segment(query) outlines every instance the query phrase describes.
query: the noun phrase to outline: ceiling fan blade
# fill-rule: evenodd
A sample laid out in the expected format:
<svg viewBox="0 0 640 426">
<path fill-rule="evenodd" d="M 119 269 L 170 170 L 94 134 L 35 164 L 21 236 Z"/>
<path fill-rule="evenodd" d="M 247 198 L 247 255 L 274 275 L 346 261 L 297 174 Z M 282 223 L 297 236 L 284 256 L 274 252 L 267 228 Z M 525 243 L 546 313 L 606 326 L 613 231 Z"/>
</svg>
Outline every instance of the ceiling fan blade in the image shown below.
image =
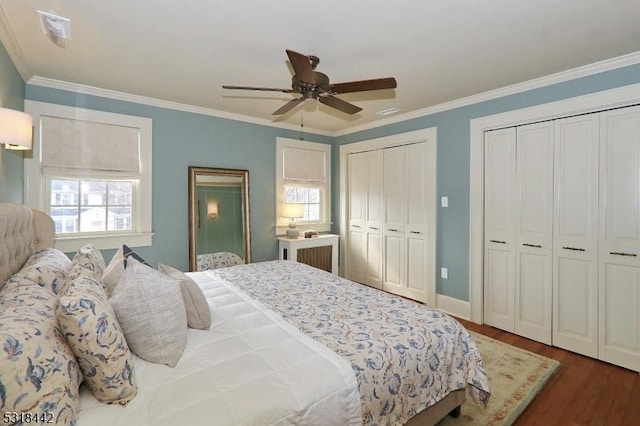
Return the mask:
<svg viewBox="0 0 640 426">
<path fill-rule="evenodd" d="M 338 98 L 334 96 L 329 95 L 329 96 L 318 97 L 318 101 L 328 106 L 339 110 L 348 114 L 354 114 L 362 110 L 362 108 Z"/>
<path fill-rule="evenodd" d="M 244 90 L 270 91 L 274 91 L 286 93 L 293 93 L 293 90 L 290 89 L 272 88 L 259 87 L 241 86 L 223 85 L 222 87 L 223 89 Z"/>
<path fill-rule="evenodd" d="M 302 97 L 300 98 L 294 99 L 290 101 L 271 114 L 273 115 L 281 115 L 286 113 L 305 100 Z"/>
<path fill-rule="evenodd" d="M 397 83 L 394 77 L 388 77 L 390 78 L 385 78 L 348 82 L 332 84 L 330 88 L 331 92 L 336 93 L 346 93 L 376 90 L 397 88 Z"/>
<path fill-rule="evenodd" d="M 285 50 L 288 56 L 295 73 L 298 79 L 299 80 L 304 83 L 313 84 L 315 83 L 315 79 L 313 69 L 309 57 L 307 56 L 291 50 Z"/>
</svg>

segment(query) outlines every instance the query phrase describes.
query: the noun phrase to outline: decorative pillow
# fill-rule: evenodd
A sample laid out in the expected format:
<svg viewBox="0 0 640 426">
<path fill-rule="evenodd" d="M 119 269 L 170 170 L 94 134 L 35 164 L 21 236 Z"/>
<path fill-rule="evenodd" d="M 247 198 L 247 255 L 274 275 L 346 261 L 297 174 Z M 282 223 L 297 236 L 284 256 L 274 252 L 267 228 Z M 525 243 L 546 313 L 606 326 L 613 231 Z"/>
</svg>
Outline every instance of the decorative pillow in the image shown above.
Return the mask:
<svg viewBox="0 0 640 426">
<path fill-rule="evenodd" d="M 73 278 L 68 287 L 66 294 L 60 297 L 56 310 L 56 315 L 62 331 L 77 358 L 89 389 L 99 401 L 125 405 L 137 395 L 137 385 L 131 353 L 122 330 L 110 305 L 101 283 L 96 280 L 92 270 L 84 268 L 80 265 L 75 265 L 70 274 Z"/>
<path fill-rule="evenodd" d="M 53 248 L 46 248 L 35 253 L 30 257 L 22 268 L 12 278 L 18 275 L 55 293 L 58 294 L 59 290 L 63 284 L 72 264 L 71 260 L 62 252 Z"/>
<path fill-rule="evenodd" d="M 132 257 L 144 264 L 149 265 L 146 261 L 126 245 L 122 245 L 113 256 L 109 264 L 104 271 L 102 277 L 102 282 L 106 290 L 108 296 L 110 297 L 113 291 L 119 282 L 122 275 L 123 274 L 127 264 L 127 258 Z"/>
<path fill-rule="evenodd" d="M 201 289 L 194 281 L 181 271 L 175 268 L 160 263 L 158 266 L 158 271 L 167 275 L 179 281 L 184 304 L 186 309 L 187 319 L 188 326 L 195 329 L 201 329 L 205 330 L 210 328 L 211 324 L 211 314 L 209 306 L 205 297 Z"/>
<path fill-rule="evenodd" d="M 116 287 L 110 301 L 132 351 L 143 359 L 151 362 L 165 364 L 172 367 L 176 365 L 180 358 L 186 345 L 187 335 L 187 322 L 186 313 L 179 282 L 141 263 L 131 257 L 120 281 Z"/>
<path fill-rule="evenodd" d="M 75 255 L 72 263 L 82 265 L 86 269 L 93 271 L 99 279 L 106 267 L 104 259 L 101 253 L 92 243 L 88 243 L 80 248 Z"/>
<path fill-rule="evenodd" d="M 79 396 L 80 372 L 74 355 L 59 329 L 55 314 L 57 296 L 52 292 L 29 281 L 17 279 L 13 282 L 10 278 L 0 290 L 0 408 L 5 412 L 51 413 L 51 416 L 44 419 L 59 425 L 73 425 L 79 406 Z"/>
</svg>

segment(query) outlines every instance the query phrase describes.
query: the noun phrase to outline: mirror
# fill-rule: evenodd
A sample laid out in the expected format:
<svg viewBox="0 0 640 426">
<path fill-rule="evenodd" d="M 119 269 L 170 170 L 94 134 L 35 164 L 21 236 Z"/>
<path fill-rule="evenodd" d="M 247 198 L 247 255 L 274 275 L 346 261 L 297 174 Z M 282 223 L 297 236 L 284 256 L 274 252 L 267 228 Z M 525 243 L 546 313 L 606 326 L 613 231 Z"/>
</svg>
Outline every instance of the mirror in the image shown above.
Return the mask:
<svg viewBox="0 0 640 426">
<path fill-rule="evenodd" d="M 238 256 L 242 263 L 251 263 L 249 212 L 248 183 L 248 170 L 210 168 L 190 166 L 188 170 L 189 176 L 189 257 L 190 272 L 198 270 L 198 255 L 202 261 L 208 255 L 215 253 L 232 253 Z M 223 255 L 235 259 L 233 255 Z"/>
</svg>

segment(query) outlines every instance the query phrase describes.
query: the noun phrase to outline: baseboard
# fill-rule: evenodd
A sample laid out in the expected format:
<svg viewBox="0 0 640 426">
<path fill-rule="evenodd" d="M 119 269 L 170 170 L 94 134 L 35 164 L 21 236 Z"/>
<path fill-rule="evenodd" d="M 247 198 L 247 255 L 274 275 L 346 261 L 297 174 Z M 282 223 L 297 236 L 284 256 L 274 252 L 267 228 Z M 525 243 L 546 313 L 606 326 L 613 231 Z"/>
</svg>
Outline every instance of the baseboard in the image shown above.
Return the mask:
<svg viewBox="0 0 640 426">
<path fill-rule="evenodd" d="M 445 295 L 437 294 L 436 297 L 436 308 L 446 313 L 466 320 L 470 320 L 471 306 L 469 302 L 453 298 Z"/>
</svg>

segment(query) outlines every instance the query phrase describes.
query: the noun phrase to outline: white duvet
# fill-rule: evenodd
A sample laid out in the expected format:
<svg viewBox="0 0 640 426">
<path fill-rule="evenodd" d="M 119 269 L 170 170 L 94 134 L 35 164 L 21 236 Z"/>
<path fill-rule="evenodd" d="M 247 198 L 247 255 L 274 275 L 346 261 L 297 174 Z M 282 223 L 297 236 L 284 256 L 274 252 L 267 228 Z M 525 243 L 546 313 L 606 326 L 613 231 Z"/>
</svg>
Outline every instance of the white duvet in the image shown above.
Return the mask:
<svg viewBox="0 0 640 426">
<path fill-rule="evenodd" d="M 97 401 L 87 389 L 82 389 L 77 426 L 126 425 L 261 425 L 362 425 L 361 405 L 356 378 L 349 363 L 323 345 L 308 337 L 273 312 L 213 274 L 197 272 L 189 274 L 202 288 L 211 307 L 212 327 L 207 331 L 189 329 L 187 348 L 175 368 L 150 363 L 136 357 L 134 361 L 139 387 L 137 397 L 125 407 L 103 404 Z"/>
</svg>

